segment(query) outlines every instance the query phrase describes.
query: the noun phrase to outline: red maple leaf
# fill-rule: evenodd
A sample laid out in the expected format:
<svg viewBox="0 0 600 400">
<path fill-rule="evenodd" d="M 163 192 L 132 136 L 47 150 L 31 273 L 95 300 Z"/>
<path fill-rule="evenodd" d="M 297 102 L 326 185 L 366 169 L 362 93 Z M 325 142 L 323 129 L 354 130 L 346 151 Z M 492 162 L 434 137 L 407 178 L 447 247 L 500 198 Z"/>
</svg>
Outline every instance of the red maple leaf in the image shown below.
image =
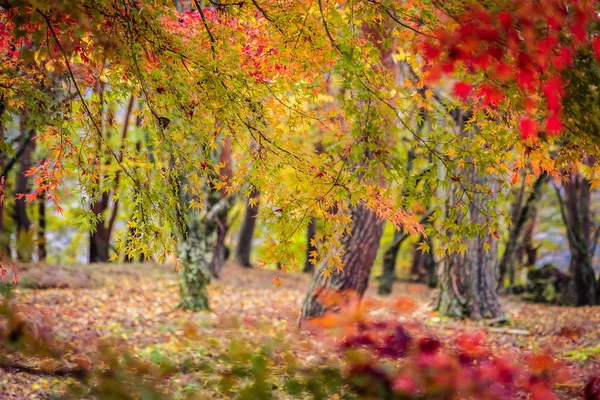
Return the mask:
<svg viewBox="0 0 600 400">
<path fill-rule="evenodd" d="M 596 58 L 600 60 L 600 38 L 597 38 L 592 41 L 592 47 Z"/>
<path fill-rule="evenodd" d="M 522 139 L 525 140 L 531 137 L 535 137 L 537 134 L 538 127 L 537 126 L 537 122 L 534 120 L 528 117 L 524 117 L 521 119 L 520 126 Z"/>
<path fill-rule="evenodd" d="M 561 120 L 558 114 L 554 114 L 548 118 L 546 122 L 546 132 L 551 135 L 558 135 L 562 129 L 563 125 Z"/>
<path fill-rule="evenodd" d="M 464 82 L 456 82 L 453 89 L 454 95 L 455 95 L 463 100 L 467 98 L 470 92 L 472 87 L 468 84 Z"/>
<path fill-rule="evenodd" d="M 543 91 L 546 99 L 548 110 L 553 111 L 558 111 L 561 107 L 561 99 L 564 89 L 563 91 L 562 81 L 560 77 L 556 76 L 548 80 L 543 86 Z"/>
</svg>

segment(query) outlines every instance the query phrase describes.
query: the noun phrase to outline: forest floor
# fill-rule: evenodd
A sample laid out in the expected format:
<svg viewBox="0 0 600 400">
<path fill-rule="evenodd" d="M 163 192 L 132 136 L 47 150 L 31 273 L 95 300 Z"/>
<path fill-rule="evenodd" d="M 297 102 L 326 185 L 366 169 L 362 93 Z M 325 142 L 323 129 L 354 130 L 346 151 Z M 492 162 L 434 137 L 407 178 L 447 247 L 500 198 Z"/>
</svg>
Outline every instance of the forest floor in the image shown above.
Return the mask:
<svg viewBox="0 0 600 400">
<path fill-rule="evenodd" d="M 183 398 L 192 393 L 213 393 L 213 398 L 221 398 L 207 374 L 200 371 L 190 372 L 186 365 L 217 361 L 219 352 L 225 352 L 231 339 L 245 339 L 252 343 L 260 344 L 276 339 L 289 345 L 290 349 L 299 359 L 314 363 L 335 362 L 326 341 L 321 341 L 297 327 L 298 311 L 309 282 L 309 276 L 296 273 L 281 274 L 281 287 L 274 286 L 275 271 L 245 269 L 231 264 L 224 268 L 222 278 L 212 284 L 209 290 L 212 312 L 192 313 L 177 309 L 178 289 L 175 271 L 169 266 L 135 265 L 100 265 L 82 266 L 96 282 L 92 287 L 53 289 L 15 289 L 21 312 L 43 336 L 51 336 L 69 344 L 72 351 L 63 356 L 65 360 L 79 365 L 94 362 L 97 347 L 91 344 L 101 340 L 114 340 L 125 344 L 134 353 L 157 364 L 168 363 L 181 367 L 170 376 L 165 388 L 175 398 Z M 446 320 L 431 311 L 431 291 L 422 284 L 396 283 L 392 296 L 383 299 L 375 294 L 376 282 L 372 282 L 368 296 L 384 301 L 393 301 L 400 297 L 412 299 L 418 307 L 403 317 L 424 324 L 429 331 L 443 338 L 462 330 L 481 330 L 487 333 L 486 344 L 500 351 L 527 351 L 548 350 L 573 366 L 574 373 L 571 382 L 559 388 L 561 398 L 576 398 L 588 376 L 600 372 L 600 307 L 568 308 L 525 303 L 516 298 L 503 298 L 504 308 L 510 321 L 509 326 L 491 327 L 482 322 Z M 72 378 L 43 373 L 34 359 L 24 358 L 18 362 L 31 367 L 29 373 L 15 368 L 0 370 L 0 399 L 46 399 L 63 392 Z"/>
</svg>

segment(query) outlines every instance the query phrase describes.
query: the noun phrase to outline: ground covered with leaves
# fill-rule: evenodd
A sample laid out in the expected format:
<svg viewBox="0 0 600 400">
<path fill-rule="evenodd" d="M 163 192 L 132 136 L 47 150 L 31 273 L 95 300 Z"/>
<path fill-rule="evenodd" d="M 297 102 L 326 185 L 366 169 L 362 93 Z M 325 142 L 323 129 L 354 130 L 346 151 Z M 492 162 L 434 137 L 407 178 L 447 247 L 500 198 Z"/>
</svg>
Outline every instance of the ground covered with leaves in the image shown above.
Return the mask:
<svg viewBox="0 0 600 400">
<path fill-rule="evenodd" d="M 273 282 L 278 273 L 273 271 L 243 269 L 235 265 L 226 266 L 221 280 L 214 282 L 210 289 L 212 312 L 191 313 L 178 309 L 178 286 L 174 269 L 169 266 L 132 265 L 94 265 L 81 267 L 91 278 L 77 287 L 43 289 L 20 287 L 16 289 L 15 306 L 37 336 L 63 344 L 68 350 L 52 361 L 21 354 L 5 356 L 0 377 L 0 398 L 5 399 L 45 399 L 64 395 L 76 383 L 78 371 L 85 371 L 97 363 L 112 359 L 109 353 L 130 354 L 136 369 L 145 373 L 142 380 L 154 379 L 162 398 L 219 398 L 228 397 L 257 398 L 255 393 L 267 393 L 274 398 L 305 398 L 307 391 L 315 397 L 326 396 L 319 385 L 329 379 L 333 391 L 344 397 L 344 389 L 335 375 L 328 376 L 326 371 L 318 378 L 297 376 L 302 367 L 291 373 L 291 366 L 319 366 L 338 365 L 341 361 L 333 350 L 340 338 L 297 327 L 298 311 L 309 282 L 307 275 L 293 273 L 281 274 L 281 287 L 276 287 Z M 369 313 L 385 315 L 390 309 L 400 313 L 387 315 L 418 326 L 443 342 L 464 332 L 478 333 L 485 347 L 499 353 L 548 351 L 571 368 L 570 378 L 556 387 L 561 398 L 577 398 L 586 383 L 600 368 L 600 307 L 555 307 L 521 302 L 516 298 L 503 299 L 509 323 L 501 326 L 471 321 L 445 320 L 430 309 L 431 292 L 423 285 L 399 283 L 390 297 L 379 297 L 369 290 Z M 117 392 L 123 388 L 107 386 L 98 390 Z M 37 287 L 30 282 L 25 286 Z"/>
</svg>

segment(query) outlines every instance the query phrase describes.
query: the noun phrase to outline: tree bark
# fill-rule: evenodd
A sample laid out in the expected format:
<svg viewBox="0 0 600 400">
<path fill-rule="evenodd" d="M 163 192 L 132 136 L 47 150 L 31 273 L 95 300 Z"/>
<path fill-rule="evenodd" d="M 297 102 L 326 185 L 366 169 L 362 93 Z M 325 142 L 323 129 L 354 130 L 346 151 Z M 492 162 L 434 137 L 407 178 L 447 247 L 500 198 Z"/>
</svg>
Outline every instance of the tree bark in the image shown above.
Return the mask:
<svg viewBox="0 0 600 400">
<path fill-rule="evenodd" d="M 233 198 L 228 191 L 226 186 L 219 193 L 220 197 L 220 201 L 224 206 L 217 208 L 214 218 L 216 225 L 217 235 L 214 243 L 213 256 L 210 265 L 210 270 L 214 278 L 220 278 L 221 271 L 224 265 L 225 254 L 228 250 L 225 244 L 225 239 L 229 228 L 228 223 L 228 214 L 233 204 Z M 223 166 L 219 168 L 219 176 L 226 182 L 228 186 L 233 175 L 232 158 L 232 144 L 231 137 L 226 136 L 223 140 L 219 156 L 219 164 Z"/>
<path fill-rule="evenodd" d="M 436 309 L 442 314 L 450 317 L 461 318 L 469 317 L 473 319 L 490 318 L 498 319 L 504 317 L 497 294 L 497 263 L 498 243 L 490 233 L 472 238 L 466 238 L 466 252 L 449 254 L 442 260 L 438 273 L 439 290 L 437 294 L 437 302 Z M 473 224 L 481 224 L 485 222 L 485 217 L 480 211 L 479 207 L 485 200 L 481 195 L 472 193 L 469 201 L 468 214 L 463 216 Z M 464 177 L 474 184 L 478 184 L 482 187 L 491 186 L 493 177 L 488 174 L 484 176 L 478 176 L 475 166 L 470 166 L 465 170 Z M 464 123 L 469 117 L 457 109 L 453 115 L 461 136 L 467 136 L 464 129 Z M 447 203 L 448 209 L 455 208 L 459 200 L 457 193 L 452 193 Z M 485 251 L 484 244 L 489 245 L 489 250 Z"/>
<path fill-rule="evenodd" d="M 438 282 L 437 277 L 437 263 L 434 254 L 433 242 L 428 238 L 426 240 L 430 247 L 429 251 L 425 256 L 425 265 L 427 273 L 427 282 L 428 287 L 433 289 L 437 287 Z"/>
<path fill-rule="evenodd" d="M 246 268 L 253 268 L 250 259 L 252 248 L 252 243 L 259 207 L 260 192 L 253 190 L 247 203 L 244 218 L 239 236 L 236 252 L 236 262 Z M 254 200 L 254 204 L 250 201 L 250 200 Z"/>
<path fill-rule="evenodd" d="M 109 259 L 109 250 L 110 236 L 104 220 L 104 216 L 108 207 L 108 193 L 104 193 L 99 201 L 95 202 L 92 207 L 92 211 L 96 215 L 98 219 L 95 224 L 95 231 L 90 232 L 90 236 L 89 259 L 90 263 L 106 263 Z"/>
<path fill-rule="evenodd" d="M 397 255 L 402 243 L 408 236 L 403 232 L 395 230 L 394 233 L 392 243 L 385 251 L 383 260 L 382 271 L 379 281 L 378 293 L 381 295 L 389 295 L 392 291 L 393 285 L 396 279 L 395 271 Z"/>
<path fill-rule="evenodd" d="M 393 285 L 396 279 L 395 271 L 397 255 L 402 244 L 409 236 L 404 232 L 395 230 L 392 242 L 385 252 L 382 267 L 382 274 L 380 277 L 378 292 L 381 295 L 389 295 L 392 291 Z M 432 213 L 428 212 L 423 216 L 419 222 L 421 225 L 427 222 Z"/>
<path fill-rule="evenodd" d="M 306 237 L 307 241 L 307 246 L 305 256 L 305 260 L 302 273 L 312 274 L 315 268 L 314 264 L 310 261 L 312 257 L 311 258 L 311 253 L 317 251 L 316 246 L 313 246 L 313 241 L 315 238 L 317 231 L 316 222 L 316 218 L 312 217 L 307 227 Z"/>
<path fill-rule="evenodd" d="M 212 267 L 218 236 L 218 215 L 225 209 L 229 207 L 227 198 L 221 198 L 218 192 L 211 191 L 208 195 L 205 206 L 205 211 L 202 215 L 197 211 L 187 207 L 186 195 L 182 193 L 182 209 L 187 209 L 184 219 L 185 231 L 180 234 L 177 250 L 180 268 L 180 288 L 181 298 L 179 306 L 184 309 L 195 311 L 210 310 L 207 288 L 213 275 Z"/>
<path fill-rule="evenodd" d="M 92 210 L 97 219 L 94 230 L 90 234 L 89 259 L 90 263 L 105 263 L 109 261 L 110 255 L 110 240 L 115 221 L 118 213 L 118 209 L 119 205 L 118 200 L 114 201 L 112 208 L 109 207 L 110 198 L 112 197 L 109 192 L 105 192 L 92 204 Z M 121 170 L 119 169 L 124 157 L 125 147 L 125 143 L 129 127 L 129 122 L 135 101 L 135 96 L 130 96 L 126 110 L 122 127 L 121 138 L 120 151 L 118 159 L 117 171 L 115 174 L 113 192 L 118 190 L 120 179 Z M 103 92 L 100 88 L 99 92 L 102 97 Z M 110 210 L 110 215 L 107 219 L 107 215 Z M 98 149 L 99 154 L 102 149 Z"/>
<path fill-rule="evenodd" d="M 451 317 L 458 318 L 468 317 L 473 319 L 490 318 L 502 318 L 504 314 L 501 309 L 496 290 L 497 284 L 496 272 L 497 248 L 497 241 L 487 236 L 469 239 L 466 252 L 449 254 L 441 263 L 438 278 L 440 289 L 438 296 L 437 309 L 441 314 Z M 485 242 L 490 243 L 490 250 L 486 253 L 483 246 Z"/>
<path fill-rule="evenodd" d="M 46 205 L 44 196 L 42 195 L 38 200 L 38 249 L 38 261 L 42 262 L 46 260 L 47 255 L 46 242 L 46 235 L 45 237 L 46 229 Z"/>
<path fill-rule="evenodd" d="M 593 247 L 591 240 L 590 186 L 588 180 L 573 172 L 570 181 L 564 187 L 564 200 L 557 187 L 556 190 L 562 218 L 567 230 L 567 237 L 571 254 L 569 269 L 572 279 L 569 292 L 570 303 L 577 306 L 595 305 L 600 299 L 597 299 L 597 284 L 591 254 Z"/>
<path fill-rule="evenodd" d="M 308 319 L 324 315 L 330 308 L 321 303 L 319 296 L 323 291 L 331 290 L 339 292 L 353 291 L 359 298 L 363 296 L 367 288 L 370 274 L 376 256 L 383 230 L 384 222 L 373 212 L 360 205 L 352 210 L 352 218 L 353 222 L 351 234 L 346 236 L 343 240 L 344 254 L 342 260 L 344 266 L 342 271 L 333 273 L 327 278 L 323 273 L 327 267 L 326 262 L 321 262 L 317 271 L 313 276 L 308 293 L 303 303 L 300 319 Z"/>
<path fill-rule="evenodd" d="M 26 126 L 26 116 L 22 114 L 20 126 L 21 145 L 24 150 L 18 159 L 19 165 L 19 170 L 16 178 L 15 191 L 15 195 L 24 194 L 30 192 L 29 179 L 25 174 L 32 167 L 32 162 L 31 158 L 35 148 L 35 143 L 33 130 Z M 32 255 L 33 243 L 29 243 L 33 238 L 28 237 L 31 226 L 31 222 L 27 213 L 27 204 L 24 197 L 15 199 L 15 210 L 14 210 L 17 234 L 17 257 L 20 261 L 29 262 L 32 260 Z"/>
<path fill-rule="evenodd" d="M 510 231 L 505 250 L 498 267 L 499 273 L 499 287 L 502 288 L 504 283 L 504 278 L 508 270 L 511 276 L 511 288 L 514 283 L 514 256 L 520 241 L 523 231 L 531 217 L 535 214 L 536 204 L 540 197 L 542 185 L 545 179 L 543 174 L 538 177 L 533 186 L 532 190 L 522 208 L 519 203 L 519 209 L 513 215 L 513 225 Z"/>
<path fill-rule="evenodd" d="M 9 237 L 5 231 L 4 220 L 4 203 L 6 183 L 6 178 L 4 172 L 5 162 L 3 153 L 0 158 L 0 168 L 3 172 L 2 176 L 0 176 L 0 256 L 10 257 L 10 242 Z M 4 125 L 0 118 L 0 142 L 4 147 Z M 1 118 L 5 110 L 5 105 L 3 99 L 0 99 L 0 116 Z"/>
</svg>

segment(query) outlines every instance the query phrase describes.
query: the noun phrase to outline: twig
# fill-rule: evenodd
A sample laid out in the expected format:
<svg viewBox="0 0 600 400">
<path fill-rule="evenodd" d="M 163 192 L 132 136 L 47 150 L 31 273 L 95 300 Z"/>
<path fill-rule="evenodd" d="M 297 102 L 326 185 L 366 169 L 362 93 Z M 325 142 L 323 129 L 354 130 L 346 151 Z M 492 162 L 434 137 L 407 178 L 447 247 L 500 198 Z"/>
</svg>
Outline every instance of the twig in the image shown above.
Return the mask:
<svg viewBox="0 0 600 400">
<path fill-rule="evenodd" d="M 466 326 L 452 325 L 430 324 L 425 324 L 427 326 L 440 329 L 461 330 L 481 330 L 488 331 L 494 333 L 514 335 L 518 335 L 529 336 L 532 334 L 529 330 L 518 329 L 506 328 L 493 327 L 477 326 Z"/>
</svg>

